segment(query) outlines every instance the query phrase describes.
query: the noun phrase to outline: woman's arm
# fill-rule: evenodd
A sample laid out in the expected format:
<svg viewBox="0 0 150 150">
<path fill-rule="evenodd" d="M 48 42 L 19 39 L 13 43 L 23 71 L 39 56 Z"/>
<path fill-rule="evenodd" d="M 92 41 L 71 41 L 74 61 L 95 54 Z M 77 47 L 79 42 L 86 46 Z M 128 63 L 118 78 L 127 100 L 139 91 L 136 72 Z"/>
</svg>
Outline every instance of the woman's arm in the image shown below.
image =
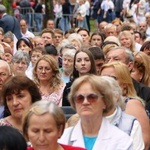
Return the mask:
<svg viewBox="0 0 150 150">
<path fill-rule="evenodd" d="M 143 141 L 144 139 L 145 146 L 145 150 L 147 150 L 149 148 L 150 142 L 150 124 L 149 119 L 146 113 L 145 109 L 140 101 L 135 99 L 133 99 L 127 102 L 125 111 L 126 113 L 131 115 L 137 118 L 137 119 L 141 125 L 142 129 Z"/>
</svg>

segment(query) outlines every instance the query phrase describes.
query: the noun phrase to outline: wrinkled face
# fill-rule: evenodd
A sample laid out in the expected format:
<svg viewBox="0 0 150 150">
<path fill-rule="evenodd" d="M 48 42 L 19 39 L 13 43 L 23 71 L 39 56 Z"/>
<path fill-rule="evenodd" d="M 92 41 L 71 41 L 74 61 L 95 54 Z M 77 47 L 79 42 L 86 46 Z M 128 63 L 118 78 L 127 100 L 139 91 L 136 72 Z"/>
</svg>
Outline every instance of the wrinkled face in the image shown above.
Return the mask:
<svg viewBox="0 0 150 150">
<path fill-rule="evenodd" d="M 6 103 L 10 112 L 12 117 L 16 118 L 21 119 L 24 112 L 31 104 L 32 103 L 32 99 L 30 94 L 28 90 L 22 90 L 19 92 L 15 92 L 12 94 L 6 96 Z"/>
<path fill-rule="evenodd" d="M 52 44 L 53 43 L 53 39 L 51 33 L 43 33 L 41 37 L 42 37 L 44 44 L 44 45 L 48 44 Z"/>
<path fill-rule="evenodd" d="M 102 95 L 98 92 L 93 89 L 90 83 L 83 83 L 76 92 L 74 98 L 76 110 L 78 114 L 79 114 L 81 118 L 86 118 L 96 116 L 101 116 L 103 115 L 103 111 L 105 108 L 105 106 Z"/>
<path fill-rule="evenodd" d="M 122 35 L 120 39 L 120 41 L 121 45 L 125 47 L 130 49 L 131 45 L 131 41 L 129 37 L 124 35 Z"/>
<path fill-rule="evenodd" d="M 123 51 L 125 50 L 119 49 L 115 50 L 113 50 L 109 51 L 106 55 L 106 63 L 111 62 L 118 61 L 123 63 L 126 64 L 126 53 Z"/>
<path fill-rule="evenodd" d="M 22 40 L 19 45 L 18 48 L 19 50 L 26 51 L 28 54 L 30 50 L 31 52 L 31 48 L 27 45 L 26 44 L 23 40 Z"/>
<path fill-rule="evenodd" d="M 70 75 L 72 73 L 73 69 L 73 61 L 74 59 L 70 56 L 63 56 L 62 59 L 62 67 L 64 72 L 66 72 L 66 74 Z"/>
<path fill-rule="evenodd" d="M 25 75 L 25 71 L 26 71 L 28 66 L 26 60 L 22 59 L 23 60 L 19 60 L 13 63 L 13 68 L 15 76 L 16 75 Z"/>
<path fill-rule="evenodd" d="M 4 53 L 3 55 L 3 59 L 9 64 L 11 64 L 12 58 L 13 56 L 9 53 Z"/>
<path fill-rule="evenodd" d="M 139 23 L 139 31 L 143 33 L 145 33 L 147 29 L 147 27 L 146 23 Z"/>
<path fill-rule="evenodd" d="M 34 51 L 31 56 L 31 62 L 34 67 L 35 65 L 35 64 L 37 61 L 42 55 L 42 53 L 38 51 Z"/>
<path fill-rule="evenodd" d="M 61 135 L 61 129 L 58 130 L 56 123 L 53 116 L 48 113 L 41 115 L 36 115 L 34 114 L 30 117 L 28 130 L 27 132 L 29 141 L 30 141 L 34 149 L 35 150 L 56 150 L 58 147 L 57 141 L 58 139 Z M 41 123 L 42 121 L 42 125 Z"/>
<path fill-rule="evenodd" d="M 77 34 L 80 34 L 83 40 L 83 43 L 88 43 L 90 38 L 90 37 L 87 32 L 83 30 L 84 31 L 81 31 Z"/>
<path fill-rule="evenodd" d="M 36 74 L 37 72 L 37 77 L 40 82 L 43 81 L 47 81 L 45 82 L 50 81 L 51 77 L 52 79 L 53 71 L 49 63 L 50 62 L 48 62 L 44 60 L 40 60 L 37 65 Z"/>
<path fill-rule="evenodd" d="M 96 46 L 100 47 L 102 43 L 102 39 L 101 36 L 97 35 L 93 35 L 91 39 L 91 44 L 92 46 Z"/>
<path fill-rule="evenodd" d="M 106 37 L 111 36 L 116 36 L 117 35 L 116 31 L 112 26 L 111 28 L 107 28 L 106 32 L 105 30 Z"/>
<path fill-rule="evenodd" d="M 10 76 L 9 73 L 8 68 L 4 65 L 1 64 L 0 69 L 0 90 L 2 90 L 2 87 L 3 85 L 9 77 Z"/>
<path fill-rule="evenodd" d="M 78 70 L 79 74 L 79 75 L 83 75 L 88 73 L 91 69 L 91 64 L 89 56 L 85 53 L 84 52 L 80 52 L 76 55 L 75 66 L 76 70 Z"/>
</svg>

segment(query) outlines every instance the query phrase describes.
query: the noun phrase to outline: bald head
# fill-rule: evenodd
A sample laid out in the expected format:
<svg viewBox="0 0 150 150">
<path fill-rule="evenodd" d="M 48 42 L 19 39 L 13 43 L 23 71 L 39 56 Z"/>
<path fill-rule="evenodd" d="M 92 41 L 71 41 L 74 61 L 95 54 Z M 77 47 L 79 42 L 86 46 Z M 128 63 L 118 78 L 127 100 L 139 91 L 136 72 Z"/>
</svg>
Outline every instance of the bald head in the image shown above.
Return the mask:
<svg viewBox="0 0 150 150">
<path fill-rule="evenodd" d="M 2 60 L 0 60 L 0 90 L 2 90 L 2 87 L 3 85 L 11 75 L 11 71 L 8 63 Z"/>
</svg>

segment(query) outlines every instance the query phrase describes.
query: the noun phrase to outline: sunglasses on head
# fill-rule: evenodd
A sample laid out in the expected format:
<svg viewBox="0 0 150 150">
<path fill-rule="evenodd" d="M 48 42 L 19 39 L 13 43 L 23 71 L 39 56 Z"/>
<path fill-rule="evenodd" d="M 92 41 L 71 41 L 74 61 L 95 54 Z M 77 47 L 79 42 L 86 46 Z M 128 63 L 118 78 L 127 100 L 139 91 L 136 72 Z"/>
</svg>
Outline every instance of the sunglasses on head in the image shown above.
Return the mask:
<svg viewBox="0 0 150 150">
<path fill-rule="evenodd" d="M 80 95 L 75 95 L 74 98 L 73 98 L 76 103 L 83 103 L 86 97 L 86 100 L 90 103 L 92 103 L 98 100 L 99 97 L 100 96 L 94 93 L 91 93 L 87 95 L 78 94 Z"/>
</svg>

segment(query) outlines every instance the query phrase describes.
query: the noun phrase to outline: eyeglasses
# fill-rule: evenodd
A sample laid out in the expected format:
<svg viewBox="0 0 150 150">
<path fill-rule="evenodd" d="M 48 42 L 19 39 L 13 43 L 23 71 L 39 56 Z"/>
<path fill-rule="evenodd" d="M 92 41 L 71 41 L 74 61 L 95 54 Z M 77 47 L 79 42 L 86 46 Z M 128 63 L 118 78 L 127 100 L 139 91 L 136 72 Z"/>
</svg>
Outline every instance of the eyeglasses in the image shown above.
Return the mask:
<svg viewBox="0 0 150 150">
<path fill-rule="evenodd" d="M 83 103 L 85 99 L 86 98 L 89 103 L 93 103 L 98 100 L 99 96 L 98 95 L 94 93 L 91 93 L 87 95 L 86 96 L 81 94 L 77 95 L 76 94 L 73 98 L 76 103 Z"/>
</svg>

